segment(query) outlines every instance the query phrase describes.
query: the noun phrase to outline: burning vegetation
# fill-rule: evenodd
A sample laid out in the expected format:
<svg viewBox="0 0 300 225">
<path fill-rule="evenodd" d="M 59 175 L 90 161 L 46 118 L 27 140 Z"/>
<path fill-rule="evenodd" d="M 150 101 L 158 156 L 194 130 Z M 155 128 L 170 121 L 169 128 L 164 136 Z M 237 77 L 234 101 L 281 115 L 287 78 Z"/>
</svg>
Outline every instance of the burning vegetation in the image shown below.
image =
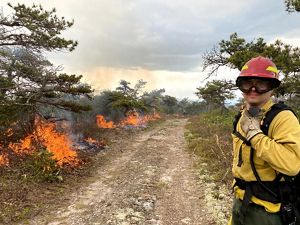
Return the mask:
<svg viewBox="0 0 300 225">
<path fill-rule="evenodd" d="M 114 128 L 116 127 L 112 121 L 107 122 L 104 117 L 103 115 L 97 115 L 96 118 L 96 122 L 98 127 L 101 128 Z"/>
<path fill-rule="evenodd" d="M 9 165 L 9 162 L 8 157 L 6 153 L 2 153 L 1 155 L 0 153 L 0 165 L 7 165 L 5 166 Z"/>
<path fill-rule="evenodd" d="M 85 141 L 85 142 L 89 144 L 89 146 L 95 146 L 99 148 L 103 148 L 102 147 L 107 145 L 106 141 L 102 140 L 98 141 L 90 137 L 87 138 L 83 140 Z"/>
<path fill-rule="evenodd" d="M 49 122 L 40 118 L 41 117 L 36 117 L 34 124 L 34 128 L 33 132 L 29 134 L 24 138 L 16 143 L 9 143 L 8 149 L 18 156 L 23 156 L 30 155 L 36 152 L 41 148 L 46 148 L 52 155 L 52 157 L 56 162 L 58 166 L 68 165 L 72 166 L 76 166 L 80 164 L 76 151 L 72 147 L 72 142 L 68 135 L 57 131 L 56 124 L 53 122 Z M 9 161 L 7 156 L 3 153 L 0 157 L 0 165 L 8 165 Z"/>
<path fill-rule="evenodd" d="M 85 145 L 85 148 L 103 148 L 107 143 L 103 140 L 97 140 L 91 137 L 88 137 L 79 142 L 75 143 L 67 133 L 61 132 L 58 131 L 57 123 L 53 121 L 48 121 L 40 117 L 36 117 L 34 123 L 34 130 L 22 139 L 14 143 L 10 142 L 7 148 L 9 152 L 17 156 L 21 157 L 34 154 L 41 149 L 45 149 L 51 153 L 51 157 L 59 167 L 65 166 L 74 167 L 78 166 L 82 163 L 76 151 L 80 148 L 78 143 Z M 140 115 L 138 112 L 134 111 L 129 113 L 126 117 L 116 124 L 112 121 L 106 121 L 103 115 L 97 115 L 96 117 L 97 127 L 106 129 L 110 129 L 118 127 L 124 128 L 128 127 L 132 127 L 136 128 L 141 127 L 145 127 L 148 122 L 161 118 L 159 114 L 155 113 L 148 115 Z M 0 165 L 5 166 L 9 165 L 9 154 L 3 151 L 0 155 Z M 9 128 L 6 132 L 7 137 L 14 135 L 13 130 Z M 63 130 L 66 130 L 66 126 L 63 122 Z M 4 147 L 0 146 L 0 151 Z"/>
<path fill-rule="evenodd" d="M 159 114 L 158 113 L 154 113 L 149 115 L 141 115 L 137 112 L 135 111 L 131 111 L 133 112 L 128 113 L 128 115 L 117 124 L 113 124 L 115 123 L 112 121 L 106 121 L 106 120 L 103 115 L 97 115 L 96 118 L 97 126 L 100 128 L 109 129 L 119 127 L 125 127 L 129 126 L 134 127 L 144 127 L 149 121 L 153 121 L 161 118 Z"/>
</svg>

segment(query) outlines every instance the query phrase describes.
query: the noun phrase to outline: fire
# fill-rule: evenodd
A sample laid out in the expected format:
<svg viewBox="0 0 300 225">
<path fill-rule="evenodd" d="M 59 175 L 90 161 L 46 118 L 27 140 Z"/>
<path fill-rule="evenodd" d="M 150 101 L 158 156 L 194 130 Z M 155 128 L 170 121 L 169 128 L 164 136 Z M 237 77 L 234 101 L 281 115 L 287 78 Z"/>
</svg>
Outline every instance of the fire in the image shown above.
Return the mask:
<svg viewBox="0 0 300 225">
<path fill-rule="evenodd" d="M 139 116 L 140 115 L 136 112 L 132 112 L 132 113 L 128 115 L 125 119 L 123 119 L 120 123 L 121 126 L 131 125 L 136 126 L 142 125 L 144 122 L 144 118 Z"/>
<path fill-rule="evenodd" d="M 84 140 L 90 144 L 98 144 L 98 141 L 90 137 L 89 137 L 86 139 Z"/>
<path fill-rule="evenodd" d="M 18 143 L 10 143 L 9 146 L 15 153 L 19 155 L 23 155 L 30 154 L 38 150 L 34 144 L 34 143 L 38 143 L 44 146 L 47 150 L 53 154 L 53 159 L 56 160 L 58 165 L 61 166 L 64 164 L 68 164 L 74 166 L 78 165 L 79 161 L 77 157 L 77 154 L 71 147 L 72 142 L 68 136 L 62 133 L 57 133 L 55 123 L 44 121 L 40 118 L 36 118 L 35 123 L 35 128 L 32 134 L 30 134 Z"/>
<path fill-rule="evenodd" d="M 49 152 L 53 153 L 53 157 L 57 162 L 58 165 L 68 164 L 73 165 L 77 165 L 79 162 L 77 157 L 77 153 L 71 148 L 72 144 L 72 142 L 68 136 L 62 133 L 60 133 L 56 132 L 56 128 L 55 123 L 51 123 L 43 121 L 38 119 L 35 133 L 37 137 L 41 142 L 47 149 Z"/>
<path fill-rule="evenodd" d="M 30 154 L 34 152 L 36 150 L 31 146 L 33 145 L 32 143 L 34 139 L 34 136 L 31 134 L 30 134 L 18 143 L 9 143 L 9 148 L 11 149 L 18 155 Z"/>
<path fill-rule="evenodd" d="M 160 118 L 161 118 L 159 114 L 155 113 L 148 115 L 141 116 L 138 112 L 131 112 L 127 117 L 120 122 L 120 126 L 124 127 L 124 126 L 128 125 L 135 126 L 141 126 L 146 124 L 147 122 L 156 120 Z"/>
<path fill-rule="evenodd" d="M 90 137 L 87 138 L 83 141 L 85 141 L 89 144 L 92 145 L 96 145 L 98 147 L 104 147 L 106 144 L 107 143 L 103 140 L 98 141 Z"/>
<path fill-rule="evenodd" d="M 97 115 L 96 118 L 97 126 L 100 128 L 114 128 L 116 127 L 112 121 L 107 122 L 104 117 L 104 116 L 101 115 Z"/>
<path fill-rule="evenodd" d="M 111 121 L 107 122 L 104 117 L 105 116 L 99 115 L 96 116 L 97 120 L 97 124 L 99 128 L 112 128 L 130 126 L 134 126 L 136 127 L 144 125 L 149 121 L 153 121 L 161 118 L 159 114 L 158 113 L 154 113 L 149 115 L 140 115 L 138 112 L 134 111 L 132 112 L 130 112 L 124 119 L 120 121 L 120 123 L 116 125 Z"/>
<path fill-rule="evenodd" d="M 4 165 L 5 166 L 9 165 L 9 161 L 7 155 L 8 154 L 3 153 L 1 154 L 0 155 L 0 165 L 3 166 Z"/>
</svg>

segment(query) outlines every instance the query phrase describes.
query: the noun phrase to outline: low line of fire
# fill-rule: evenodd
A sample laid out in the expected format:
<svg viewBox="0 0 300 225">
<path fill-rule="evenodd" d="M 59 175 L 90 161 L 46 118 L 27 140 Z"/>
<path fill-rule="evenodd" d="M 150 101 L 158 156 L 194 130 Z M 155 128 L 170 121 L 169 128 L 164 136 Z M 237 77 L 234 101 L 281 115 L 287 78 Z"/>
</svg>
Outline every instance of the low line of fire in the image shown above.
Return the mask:
<svg viewBox="0 0 300 225">
<path fill-rule="evenodd" d="M 10 163 L 10 153 L 21 157 L 32 154 L 42 147 L 52 153 L 52 158 L 56 161 L 58 166 L 62 166 L 66 165 L 76 167 L 82 163 L 78 156 L 77 151 L 79 147 L 71 136 L 68 131 L 58 131 L 57 124 L 56 122 L 50 122 L 37 116 L 34 123 L 34 130 L 23 139 L 15 143 L 9 143 L 7 148 L 9 152 L 3 150 L 3 146 L 0 145 L 0 166 L 8 166 Z M 118 123 L 114 123 L 113 121 L 107 121 L 103 115 L 96 115 L 96 122 L 99 129 L 129 128 L 145 127 L 148 122 L 159 119 L 160 115 L 156 113 L 149 115 L 141 115 L 136 112 L 132 112 L 126 117 Z M 90 137 L 80 141 L 94 147 L 103 147 L 106 142 L 96 140 Z M 14 135 L 13 130 L 10 129 L 4 134 L 8 137 Z"/>
</svg>

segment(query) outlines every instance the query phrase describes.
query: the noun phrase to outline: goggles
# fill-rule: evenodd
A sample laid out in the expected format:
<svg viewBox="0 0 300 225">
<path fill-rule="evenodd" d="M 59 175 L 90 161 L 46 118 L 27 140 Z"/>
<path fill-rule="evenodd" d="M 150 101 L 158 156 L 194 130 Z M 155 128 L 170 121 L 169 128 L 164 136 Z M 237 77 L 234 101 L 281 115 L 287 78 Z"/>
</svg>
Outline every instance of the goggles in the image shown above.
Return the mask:
<svg viewBox="0 0 300 225">
<path fill-rule="evenodd" d="M 267 92 L 273 89 L 273 85 L 272 84 L 269 80 L 253 79 L 241 79 L 238 83 L 237 85 L 240 90 L 244 93 L 248 93 L 254 89 L 252 88 L 255 88 L 255 92 L 262 94 Z"/>
</svg>

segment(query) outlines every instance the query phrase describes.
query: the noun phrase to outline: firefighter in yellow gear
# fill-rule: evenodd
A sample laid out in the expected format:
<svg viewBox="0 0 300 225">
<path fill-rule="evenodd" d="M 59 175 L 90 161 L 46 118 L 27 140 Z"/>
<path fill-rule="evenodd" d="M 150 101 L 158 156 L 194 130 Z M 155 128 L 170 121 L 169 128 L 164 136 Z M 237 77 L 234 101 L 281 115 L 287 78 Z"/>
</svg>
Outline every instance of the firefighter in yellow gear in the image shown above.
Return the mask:
<svg viewBox="0 0 300 225">
<path fill-rule="evenodd" d="M 235 225 L 283 225 L 288 224 L 282 218 L 282 203 L 279 197 L 278 182 L 283 182 L 284 178 L 278 174 L 284 174 L 284 176 L 296 176 L 300 170 L 300 128 L 298 120 L 292 111 L 288 110 L 282 110 L 277 114 L 267 128 L 267 134 L 264 134 L 261 127 L 268 112 L 271 110 L 274 103 L 271 98 L 274 89 L 280 85 L 278 78 L 278 71 L 275 65 L 270 59 L 259 56 L 248 61 L 243 67 L 239 76 L 236 81 L 237 85 L 242 92 L 245 102 L 245 107 L 241 110 L 240 115 L 236 122 L 234 131 L 232 135 L 233 139 L 233 163 L 232 172 L 235 179 L 233 183 L 234 191 L 234 200 L 233 204 L 232 215 L 228 224 Z"/>
</svg>

